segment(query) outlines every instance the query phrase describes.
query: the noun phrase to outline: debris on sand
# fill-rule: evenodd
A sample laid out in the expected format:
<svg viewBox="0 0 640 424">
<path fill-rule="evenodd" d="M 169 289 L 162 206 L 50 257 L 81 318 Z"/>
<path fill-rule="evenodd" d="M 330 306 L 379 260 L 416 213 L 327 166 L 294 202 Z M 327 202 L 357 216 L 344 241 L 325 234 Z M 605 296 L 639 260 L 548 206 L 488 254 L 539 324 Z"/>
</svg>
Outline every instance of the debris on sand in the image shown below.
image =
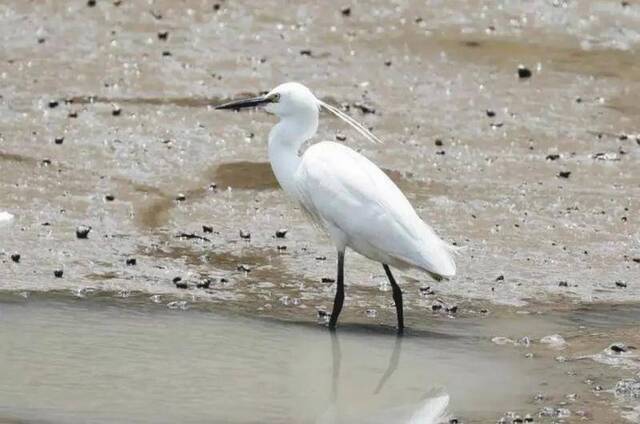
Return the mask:
<svg viewBox="0 0 640 424">
<path fill-rule="evenodd" d="M 208 225 L 203 225 L 202 228 L 203 232 L 206 233 L 213 233 L 213 227 Z"/>
<path fill-rule="evenodd" d="M 62 278 L 63 276 L 63 270 L 59 269 L 58 270 L 54 270 L 54 276 L 57 278 Z"/>
<path fill-rule="evenodd" d="M 288 231 L 288 230 L 283 228 L 278 230 L 275 233 L 276 238 L 285 238 L 286 235 Z"/>
<path fill-rule="evenodd" d="M 251 238 L 251 233 L 248 231 L 244 230 L 240 230 L 239 233 L 240 238 L 245 239 L 247 240 Z"/>
<path fill-rule="evenodd" d="M 76 228 L 76 235 L 78 239 L 87 239 L 90 232 L 92 228 L 91 226 L 81 225 Z"/>
<path fill-rule="evenodd" d="M 520 79 L 526 79 L 531 77 L 532 75 L 532 71 L 523 65 L 519 65 L 518 68 L 517 72 Z"/>
<path fill-rule="evenodd" d="M 187 233 L 181 232 L 183 233 L 179 233 L 176 237 L 178 238 L 190 240 L 194 239 L 209 242 L 211 241 L 207 238 L 193 233 Z"/>
<path fill-rule="evenodd" d="M 570 177 L 571 173 L 571 171 L 561 171 L 556 175 L 560 178 L 568 179 Z"/>
<path fill-rule="evenodd" d="M 126 261 L 126 265 L 129 266 L 135 266 L 137 263 L 137 259 L 135 258 L 127 258 Z"/>
<path fill-rule="evenodd" d="M 21 255 L 18 253 L 15 253 L 11 254 L 11 260 L 16 263 L 19 263 L 21 258 Z"/>
</svg>

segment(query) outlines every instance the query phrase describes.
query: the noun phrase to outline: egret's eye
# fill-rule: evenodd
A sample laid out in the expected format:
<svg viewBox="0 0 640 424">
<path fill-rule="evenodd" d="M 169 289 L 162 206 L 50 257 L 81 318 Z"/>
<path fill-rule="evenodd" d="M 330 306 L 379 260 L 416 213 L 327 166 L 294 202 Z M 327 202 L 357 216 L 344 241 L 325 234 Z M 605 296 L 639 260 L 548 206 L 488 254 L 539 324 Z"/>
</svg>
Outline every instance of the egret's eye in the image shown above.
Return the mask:
<svg viewBox="0 0 640 424">
<path fill-rule="evenodd" d="M 271 97 L 271 101 L 274 103 L 278 103 L 280 99 L 281 95 L 278 93 L 274 93 Z"/>
</svg>

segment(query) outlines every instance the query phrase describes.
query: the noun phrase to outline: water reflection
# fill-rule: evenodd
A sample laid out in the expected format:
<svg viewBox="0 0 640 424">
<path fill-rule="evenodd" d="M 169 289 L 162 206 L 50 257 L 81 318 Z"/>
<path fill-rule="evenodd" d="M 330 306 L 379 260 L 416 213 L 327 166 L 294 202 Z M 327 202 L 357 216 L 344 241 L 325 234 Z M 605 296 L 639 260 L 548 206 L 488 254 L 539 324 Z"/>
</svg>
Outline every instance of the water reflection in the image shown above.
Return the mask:
<svg viewBox="0 0 640 424">
<path fill-rule="evenodd" d="M 325 424 L 341 422 L 360 423 L 437 424 L 447 421 L 447 407 L 449 403 L 449 395 L 440 390 L 430 390 L 417 402 L 403 405 L 401 404 L 391 408 L 374 411 L 369 415 L 363 417 L 353 416 L 342 412 L 339 407 L 339 400 L 340 378 L 342 362 L 342 354 L 338 333 L 331 332 L 332 369 L 331 392 L 329 398 L 329 404 L 322 415 L 317 418 L 315 424 Z M 402 347 L 403 336 L 395 336 L 394 347 L 386 368 L 372 394 L 376 397 L 383 389 L 390 378 L 398 368 Z M 367 391 L 363 388 L 362 392 Z"/>
</svg>

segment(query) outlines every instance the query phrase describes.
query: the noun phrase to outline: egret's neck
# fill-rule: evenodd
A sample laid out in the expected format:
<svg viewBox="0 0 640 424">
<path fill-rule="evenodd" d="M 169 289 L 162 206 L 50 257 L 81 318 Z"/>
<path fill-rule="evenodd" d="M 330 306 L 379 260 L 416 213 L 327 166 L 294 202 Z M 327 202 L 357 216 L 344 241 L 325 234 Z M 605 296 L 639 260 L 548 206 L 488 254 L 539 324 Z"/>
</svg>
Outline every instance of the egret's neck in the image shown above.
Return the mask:
<svg viewBox="0 0 640 424">
<path fill-rule="evenodd" d="M 311 138 L 316 133 L 318 125 L 318 111 L 316 110 L 281 118 L 279 123 L 274 126 L 270 132 L 269 136 L 268 151 L 269 159 L 274 173 L 280 185 L 289 195 L 295 195 L 294 175 L 301 160 L 299 150 L 305 141 Z"/>
</svg>

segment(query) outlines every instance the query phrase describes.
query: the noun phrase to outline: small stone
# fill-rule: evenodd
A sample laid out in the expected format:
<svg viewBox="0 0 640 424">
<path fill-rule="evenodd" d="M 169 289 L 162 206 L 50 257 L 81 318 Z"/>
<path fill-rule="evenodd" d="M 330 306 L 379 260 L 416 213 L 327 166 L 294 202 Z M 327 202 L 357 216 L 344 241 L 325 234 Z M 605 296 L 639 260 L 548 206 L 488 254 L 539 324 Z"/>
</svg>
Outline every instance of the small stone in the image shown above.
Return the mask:
<svg viewBox="0 0 640 424">
<path fill-rule="evenodd" d="M 21 258 L 21 255 L 18 253 L 15 253 L 11 254 L 11 260 L 16 263 L 19 263 Z"/>
<path fill-rule="evenodd" d="M 95 1 L 97 0 L 88 0 L 87 2 L 87 6 L 90 7 L 95 7 L 97 2 Z"/>
<path fill-rule="evenodd" d="M 504 281 L 504 277 L 505 276 L 502 275 L 498 276 L 495 280 L 496 282 L 500 281 Z"/>
<path fill-rule="evenodd" d="M 327 259 L 326 256 L 318 256 L 314 258 L 316 259 L 315 260 L 319 261 L 323 261 Z"/>
<path fill-rule="evenodd" d="M 186 281 L 182 281 L 182 278 L 180 277 L 176 277 L 172 280 L 176 288 L 183 289 L 187 289 L 188 287 L 188 285 Z"/>
<path fill-rule="evenodd" d="M 283 251 L 287 250 L 287 246 L 285 245 L 277 245 L 276 247 L 278 251 Z"/>
<path fill-rule="evenodd" d="M 241 264 L 237 266 L 237 270 L 243 272 L 247 273 L 251 271 L 251 269 L 248 265 L 242 264 Z"/>
<path fill-rule="evenodd" d="M 120 107 L 117 106 L 116 105 L 112 111 L 112 116 L 120 116 L 121 112 L 122 111 Z"/>
<path fill-rule="evenodd" d="M 560 155 L 558 154 L 550 154 L 546 156 L 546 160 L 554 161 L 559 159 L 560 157 Z"/>
<path fill-rule="evenodd" d="M 195 284 L 197 288 L 206 289 L 210 288 L 211 282 L 211 280 L 207 279 L 205 279 Z"/>
<path fill-rule="evenodd" d="M 430 286 L 426 286 L 428 287 L 420 287 L 419 290 L 421 294 L 421 295 L 426 296 L 435 294 L 435 293 Z"/>
<path fill-rule="evenodd" d="M 55 137 L 54 139 L 54 143 L 58 145 L 59 145 L 63 144 L 64 140 L 64 137 Z"/>
<path fill-rule="evenodd" d="M 622 281 L 616 281 L 615 283 L 616 287 L 622 288 L 626 288 L 627 287 L 627 283 L 626 283 Z"/>
<path fill-rule="evenodd" d="M 76 235 L 78 239 L 87 239 L 92 227 L 83 225 L 76 227 Z"/>
<path fill-rule="evenodd" d="M 445 311 L 449 313 L 454 314 L 457 312 L 458 308 L 458 306 L 456 305 L 450 305 L 452 306 L 447 306 L 445 309 Z"/>
<path fill-rule="evenodd" d="M 275 234 L 276 238 L 285 238 L 286 234 L 287 234 L 288 230 L 283 228 L 284 229 L 281 229 L 277 230 Z"/>
<path fill-rule="evenodd" d="M 221 7 L 222 6 L 218 3 L 215 3 L 213 6 L 213 10 L 215 11 L 219 11 Z"/>
<path fill-rule="evenodd" d="M 63 276 L 63 270 L 54 270 L 54 276 L 57 278 L 62 278 Z"/>
<path fill-rule="evenodd" d="M 436 139 L 434 142 L 435 146 L 443 146 L 443 141 L 440 139 Z"/>
<path fill-rule="evenodd" d="M 300 55 L 305 56 L 312 56 L 312 51 L 309 49 L 304 49 L 299 51 Z"/>
<path fill-rule="evenodd" d="M 335 281 L 335 279 L 327 277 L 322 277 L 321 280 L 322 283 L 334 283 Z"/>
<path fill-rule="evenodd" d="M 251 238 L 251 233 L 248 231 L 244 230 L 240 230 L 239 233 L 240 238 L 244 239 L 248 239 L 247 240 Z"/>
<path fill-rule="evenodd" d="M 392 61 L 391 60 L 387 60 L 384 62 L 385 66 L 390 67 L 392 65 Z"/>
<path fill-rule="evenodd" d="M 440 311 L 442 308 L 442 304 L 438 303 L 435 303 L 431 305 L 432 311 Z"/>
<path fill-rule="evenodd" d="M 616 344 L 612 344 L 609 348 L 612 352 L 617 353 L 622 353 L 627 352 L 627 346 L 626 346 L 622 343 L 614 343 Z"/>
<path fill-rule="evenodd" d="M 157 35 L 159 40 L 165 41 L 168 39 L 169 33 L 168 31 L 159 31 Z"/>
<path fill-rule="evenodd" d="M 529 78 L 532 76 L 532 72 L 528 68 L 523 65 L 519 65 L 518 68 L 518 74 L 519 78 L 524 79 Z"/>
<path fill-rule="evenodd" d="M 111 202 L 115 200 L 115 196 L 111 194 L 107 194 L 106 196 L 105 194 L 105 200 L 109 202 Z"/>
<path fill-rule="evenodd" d="M 48 107 L 51 108 L 56 108 L 59 104 L 60 103 L 56 100 L 52 100 L 48 102 Z"/>
<path fill-rule="evenodd" d="M 361 102 L 357 102 L 353 104 L 353 107 L 358 109 L 364 114 L 375 114 L 376 112 L 375 108 L 371 106 Z"/>
<path fill-rule="evenodd" d="M 206 233 L 213 233 L 213 227 L 208 225 L 203 225 L 202 228 L 203 232 Z"/>
<path fill-rule="evenodd" d="M 494 110 L 488 109 L 487 108 L 486 113 L 487 117 L 494 117 L 496 116 L 496 112 Z"/>
<path fill-rule="evenodd" d="M 162 54 L 162 56 L 167 57 L 172 55 L 170 51 L 163 51 Z"/>
<path fill-rule="evenodd" d="M 566 281 L 560 281 L 558 284 L 559 287 L 568 287 L 568 282 Z"/>
<path fill-rule="evenodd" d="M 560 178 L 563 178 L 568 179 L 570 177 L 571 173 L 570 171 L 560 171 L 557 176 Z"/>
<path fill-rule="evenodd" d="M 346 17 L 349 17 L 351 14 L 351 8 L 349 7 L 343 7 L 341 10 L 341 14 Z"/>
<path fill-rule="evenodd" d="M 341 141 L 345 141 L 347 139 L 346 135 L 339 133 L 337 134 L 336 134 L 335 138 L 337 139 L 335 140 Z"/>
<path fill-rule="evenodd" d="M 186 200 L 186 196 L 184 194 L 180 193 L 176 196 L 175 200 L 178 201 L 184 201 Z"/>
<path fill-rule="evenodd" d="M 533 416 L 532 418 L 531 414 L 527 414 L 526 416 L 525 414 L 524 421 L 526 423 L 533 423 L 534 421 Z"/>
<path fill-rule="evenodd" d="M 137 262 L 136 258 L 127 258 L 126 261 L 126 265 L 129 266 L 134 266 L 138 263 Z"/>
<path fill-rule="evenodd" d="M 70 113 L 69 111 L 68 117 L 71 118 L 77 118 L 78 116 L 78 112 L 76 111 L 71 111 Z"/>
</svg>

